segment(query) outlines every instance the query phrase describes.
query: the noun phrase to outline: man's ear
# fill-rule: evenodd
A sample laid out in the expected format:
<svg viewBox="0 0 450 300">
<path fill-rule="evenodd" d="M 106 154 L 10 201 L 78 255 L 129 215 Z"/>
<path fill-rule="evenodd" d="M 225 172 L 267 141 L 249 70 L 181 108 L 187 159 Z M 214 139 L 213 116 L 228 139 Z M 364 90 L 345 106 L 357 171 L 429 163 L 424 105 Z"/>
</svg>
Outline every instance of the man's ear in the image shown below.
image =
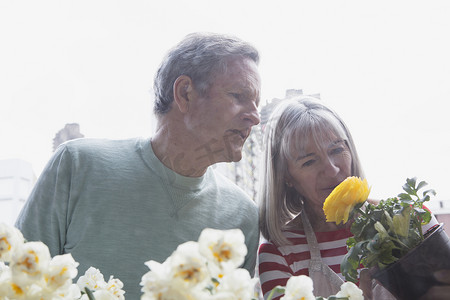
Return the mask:
<svg viewBox="0 0 450 300">
<path fill-rule="evenodd" d="M 190 98 L 192 95 L 192 91 L 194 91 L 194 89 L 192 81 L 190 77 L 185 75 L 181 75 L 176 79 L 174 83 L 173 88 L 174 101 L 178 108 L 180 112 L 185 113 L 189 110 Z"/>
</svg>

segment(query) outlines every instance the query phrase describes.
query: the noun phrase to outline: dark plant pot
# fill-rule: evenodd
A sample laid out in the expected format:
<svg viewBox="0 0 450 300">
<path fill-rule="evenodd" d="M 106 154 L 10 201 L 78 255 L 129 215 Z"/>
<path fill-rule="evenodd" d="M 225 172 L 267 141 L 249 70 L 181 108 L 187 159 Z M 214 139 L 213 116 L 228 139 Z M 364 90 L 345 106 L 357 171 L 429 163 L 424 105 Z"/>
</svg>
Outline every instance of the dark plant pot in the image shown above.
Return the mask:
<svg viewBox="0 0 450 300">
<path fill-rule="evenodd" d="M 441 284 L 434 278 L 433 273 L 438 270 L 443 269 L 450 268 L 450 243 L 449 238 L 443 229 L 442 224 L 429 235 L 425 239 L 421 244 L 412 250 L 398 261 L 383 270 L 379 270 L 372 274 L 372 277 L 376 279 L 397 298 L 407 300 L 418 299 L 427 292 L 430 287 Z"/>
</svg>

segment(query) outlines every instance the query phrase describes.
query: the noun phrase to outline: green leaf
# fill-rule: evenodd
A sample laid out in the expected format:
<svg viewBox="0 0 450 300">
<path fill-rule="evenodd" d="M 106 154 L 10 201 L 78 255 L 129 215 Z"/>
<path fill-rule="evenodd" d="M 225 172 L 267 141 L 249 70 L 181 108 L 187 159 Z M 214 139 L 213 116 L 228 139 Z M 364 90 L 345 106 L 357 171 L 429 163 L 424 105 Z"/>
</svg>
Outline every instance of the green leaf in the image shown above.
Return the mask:
<svg viewBox="0 0 450 300">
<path fill-rule="evenodd" d="M 426 196 L 435 196 L 436 194 L 436 193 L 434 189 L 430 189 L 423 192 L 423 194 L 424 198 Z"/>
<path fill-rule="evenodd" d="M 388 228 L 390 229 L 394 227 L 393 220 L 391 216 L 388 211 L 384 211 L 384 216 L 382 220 L 384 220 L 385 221 Z"/>
<path fill-rule="evenodd" d="M 360 242 L 355 245 L 351 248 L 349 250 L 345 256 L 344 257 L 341 263 L 341 272 L 345 277 L 347 281 L 350 281 L 356 283 L 358 280 L 358 274 L 357 269 L 359 268 L 360 264 L 360 255 L 362 255 L 363 251 L 363 245 L 368 242 L 363 241 L 365 242 Z"/>
<path fill-rule="evenodd" d="M 393 250 L 398 249 L 392 241 L 386 241 L 382 246 L 378 255 L 377 259 L 372 263 L 376 263 L 380 266 L 381 263 L 381 267 L 388 265 L 398 260 L 393 254 Z"/>
<path fill-rule="evenodd" d="M 411 178 L 407 178 L 407 185 L 408 185 L 414 189 L 416 185 L 417 178 L 415 177 Z"/>
<path fill-rule="evenodd" d="M 404 208 L 401 212 L 401 214 L 397 214 L 393 216 L 393 222 L 394 226 L 393 229 L 394 233 L 403 237 L 408 237 L 410 223 L 411 215 L 411 211 L 413 209 L 409 206 Z"/>
<path fill-rule="evenodd" d="M 388 232 L 387 231 L 383 225 L 384 224 L 382 224 L 378 221 L 377 221 L 374 226 L 374 227 L 378 233 L 380 238 L 384 239 L 382 238 L 389 236 Z"/>
<path fill-rule="evenodd" d="M 416 190 L 418 191 L 419 190 L 423 187 L 427 185 L 428 185 L 428 183 L 424 181 L 421 181 L 417 186 Z"/>
<path fill-rule="evenodd" d="M 267 300 L 271 300 L 273 296 L 274 293 L 276 292 L 282 294 L 284 294 L 285 290 L 285 287 L 279 286 L 277 286 L 273 288 L 268 297 Z"/>
<path fill-rule="evenodd" d="M 404 193 L 400 193 L 398 196 L 399 198 L 403 200 L 408 200 L 406 199 L 411 200 L 412 200 L 412 196 L 411 198 L 410 194 Z"/>
<path fill-rule="evenodd" d="M 380 252 L 377 250 L 379 250 L 382 239 L 383 241 L 383 236 L 378 233 L 374 236 L 374 238 L 370 240 L 367 244 L 367 249 L 370 253 L 374 254 Z"/>
<path fill-rule="evenodd" d="M 357 243 L 354 237 L 349 237 L 346 242 L 347 246 L 350 248 L 352 247 Z"/>
</svg>

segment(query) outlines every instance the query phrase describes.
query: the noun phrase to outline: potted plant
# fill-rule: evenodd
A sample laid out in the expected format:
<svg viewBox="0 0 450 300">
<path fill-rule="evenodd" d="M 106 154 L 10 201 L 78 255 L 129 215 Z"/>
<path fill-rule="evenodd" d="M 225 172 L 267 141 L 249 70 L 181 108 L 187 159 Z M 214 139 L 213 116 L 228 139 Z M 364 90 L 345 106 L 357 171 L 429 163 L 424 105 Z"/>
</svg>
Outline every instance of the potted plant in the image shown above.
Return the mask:
<svg viewBox="0 0 450 300">
<path fill-rule="evenodd" d="M 351 231 L 354 236 L 347 240 L 348 251 L 341 264 L 341 271 L 347 281 L 358 282 L 358 269 L 362 266 L 370 269 L 372 277 L 376 279 L 397 298 L 404 299 L 415 299 L 420 297 L 433 285 L 438 284 L 433 276 L 433 272 L 439 269 L 450 267 L 450 242 L 440 223 L 424 232 L 423 227 L 431 221 L 431 213 L 422 205 L 434 195 L 435 191 L 431 189 L 419 192 L 427 183 L 423 181 L 417 182 L 416 178 L 407 179 L 403 188 L 404 192 L 395 197 L 382 200 L 377 204 L 368 203 L 367 198 L 370 191 L 366 180 L 362 180 L 356 177 L 349 177 L 336 187 L 326 200 L 324 204 L 324 211 L 328 221 L 336 222 L 336 224 L 345 223 L 351 219 Z"/>
</svg>

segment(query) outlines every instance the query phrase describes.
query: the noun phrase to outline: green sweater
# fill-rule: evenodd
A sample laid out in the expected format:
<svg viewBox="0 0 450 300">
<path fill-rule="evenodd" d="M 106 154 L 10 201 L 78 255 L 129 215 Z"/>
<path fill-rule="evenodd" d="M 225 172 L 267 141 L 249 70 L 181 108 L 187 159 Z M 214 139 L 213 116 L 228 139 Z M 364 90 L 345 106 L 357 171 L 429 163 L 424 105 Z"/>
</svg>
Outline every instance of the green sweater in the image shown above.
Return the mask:
<svg viewBox="0 0 450 300">
<path fill-rule="evenodd" d="M 257 208 L 248 196 L 233 183 L 210 167 L 202 177 L 184 177 L 165 167 L 154 154 L 149 139 L 133 139 L 116 141 L 91 139 L 77 139 L 60 146 L 45 168 L 15 224 L 29 241 L 40 240 L 48 246 L 52 256 L 70 252 L 79 264 L 79 277 L 91 266 L 99 269 L 108 281 L 110 274 L 123 281 L 126 299 L 139 299 L 141 294 L 140 279 L 149 269 L 143 263 L 149 260 L 163 261 L 183 242 L 197 240 L 203 228 L 225 229 L 240 228 L 245 235 L 248 254 L 243 266 L 253 274 L 259 237 Z"/>
</svg>

